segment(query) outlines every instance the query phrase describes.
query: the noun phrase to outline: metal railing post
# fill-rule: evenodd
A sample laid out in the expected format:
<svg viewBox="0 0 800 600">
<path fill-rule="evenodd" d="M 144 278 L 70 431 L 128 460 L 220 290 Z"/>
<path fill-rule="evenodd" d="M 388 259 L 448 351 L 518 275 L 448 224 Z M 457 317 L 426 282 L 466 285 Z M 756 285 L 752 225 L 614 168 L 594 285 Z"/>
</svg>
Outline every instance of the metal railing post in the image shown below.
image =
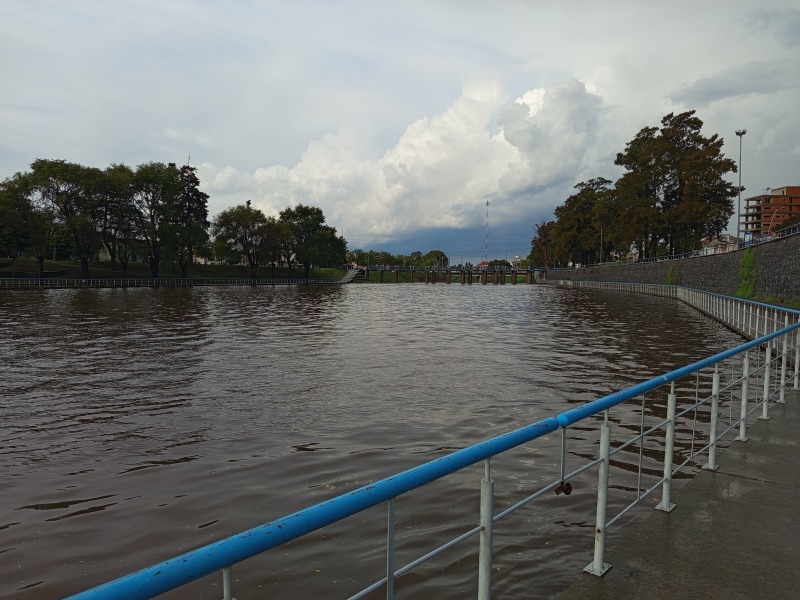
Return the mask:
<svg viewBox="0 0 800 600">
<path fill-rule="evenodd" d="M 716 458 L 717 435 L 719 404 L 719 398 L 720 378 L 718 364 L 715 364 L 715 368 L 712 381 L 712 398 L 710 422 L 710 429 L 709 436 L 710 438 L 708 463 L 702 467 L 705 470 L 715 471 L 718 467 L 715 462 Z"/>
<path fill-rule="evenodd" d="M 671 483 L 673 464 L 674 441 L 676 406 L 675 383 L 676 382 L 672 381 L 668 397 L 667 418 L 667 425 L 665 435 L 664 466 L 664 479 L 662 487 L 662 499 L 655 509 L 667 512 L 671 512 L 675 508 L 675 504 L 671 503 Z"/>
<path fill-rule="evenodd" d="M 763 397 L 762 414 L 759 418 L 762 420 L 769 420 L 768 410 L 771 382 L 771 357 L 772 353 L 770 345 L 768 344 L 765 351 L 765 358 L 763 378 Z"/>
<path fill-rule="evenodd" d="M 478 587 L 478 600 L 487 600 L 491 599 L 492 575 L 493 518 L 493 492 L 494 484 L 491 478 L 491 459 L 487 458 L 484 462 L 484 477 L 481 481 L 480 516 L 481 529 L 480 534 Z"/>
<path fill-rule="evenodd" d="M 748 399 L 749 367 L 749 351 L 745 351 L 743 362 L 743 368 L 741 394 L 740 427 L 740 432 L 736 440 L 744 442 L 748 440 L 746 433 L 747 405 Z"/>
<path fill-rule="evenodd" d="M 609 414 L 607 409 L 604 413 L 604 421 L 600 429 L 601 434 L 600 441 L 598 476 L 598 491 L 596 513 L 596 523 L 594 553 L 594 559 L 583 571 L 596 576 L 603 576 L 612 566 L 603 562 L 606 526 L 606 517 L 608 485 L 610 454 L 610 437 Z"/>
<path fill-rule="evenodd" d="M 782 352 L 781 359 L 781 374 L 780 381 L 779 398 L 777 401 L 780 403 L 785 403 L 785 393 L 787 374 L 788 348 L 788 338 L 790 337 L 790 333 L 785 333 L 783 336 Z M 784 328 L 789 327 L 789 316 L 787 312 L 784 321 Z"/>
<path fill-rule="evenodd" d="M 388 503 L 387 526 L 387 545 L 386 568 L 386 596 L 387 600 L 393 600 L 394 594 L 394 574 L 395 570 L 394 566 L 395 546 L 395 498 L 391 498 Z"/>
<path fill-rule="evenodd" d="M 232 570 L 231 565 L 227 567 L 223 568 L 223 600 L 234 600 L 232 589 L 233 585 L 232 578 Z"/>
<path fill-rule="evenodd" d="M 794 386 L 793 386 L 795 390 L 800 389 L 800 329 L 795 329 L 795 352 L 794 375 Z"/>
</svg>

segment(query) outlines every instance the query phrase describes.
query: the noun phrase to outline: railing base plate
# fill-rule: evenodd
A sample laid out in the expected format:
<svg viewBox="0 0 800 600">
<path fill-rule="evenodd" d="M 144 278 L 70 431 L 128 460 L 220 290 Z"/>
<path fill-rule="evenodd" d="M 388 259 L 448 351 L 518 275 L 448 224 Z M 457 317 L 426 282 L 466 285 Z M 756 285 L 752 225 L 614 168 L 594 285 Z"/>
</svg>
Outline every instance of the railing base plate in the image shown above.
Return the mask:
<svg viewBox="0 0 800 600">
<path fill-rule="evenodd" d="M 662 502 L 663 503 L 659 503 L 656 507 L 656 510 L 669 513 L 670 512 L 676 508 L 676 504 L 672 503 L 670 503 L 666 505 Z"/>
<path fill-rule="evenodd" d="M 584 568 L 583 572 L 587 573 L 594 576 L 601 577 L 613 567 L 607 563 L 603 563 L 602 567 L 599 571 L 595 569 L 594 562 L 591 562 L 588 566 Z"/>
</svg>

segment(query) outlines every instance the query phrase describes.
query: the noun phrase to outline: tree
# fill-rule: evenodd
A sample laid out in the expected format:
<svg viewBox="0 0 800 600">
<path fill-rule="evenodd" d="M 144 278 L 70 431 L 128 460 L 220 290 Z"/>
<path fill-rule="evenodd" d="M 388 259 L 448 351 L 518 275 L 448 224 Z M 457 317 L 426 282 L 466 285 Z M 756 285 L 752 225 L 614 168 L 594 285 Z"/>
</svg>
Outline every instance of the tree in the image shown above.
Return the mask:
<svg viewBox="0 0 800 600">
<path fill-rule="evenodd" d="M 567 263 L 589 264 L 597 261 L 600 244 L 600 226 L 598 220 L 598 205 L 607 198 L 611 181 L 600 177 L 588 181 L 579 183 L 573 186 L 579 191 L 568 198 L 564 204 L 556 208 L 555 213 L 557 220 L 550 231 L 552 239 L 552 258 Z"/>
<path fill-rule="evenodd" d="M 112 270 L 117 270 L 118 264 L 122 267 L 122 273 L 123 277 L 127 276 L 128 264 L 133 255 L 136 242 L 136 232 L 137 214 L 133 198 L 134 189 L 133 187 L 134 173 L 131 168 L 123 164 L 111 164 L 104 172 L 101 185 L 101 205 L 102 241 L 110 257 Z"/>
<path fill-rule="evenodd" d="M 324 250 L 325 239 L 328 234 L 324 229 L 325 219 L 321 208 L 299 204 L 293 208 L 287 208 L 280 212 L 280 221 L 286 224 L 289 230 L 288 247 L 295 261 L 303 265 L 304 277 L 309 277 L 311 264 L 320 258 Z"/>
<path fill-rule="evenodd" d="M 13 234 L 8 234 L 12 245 L 30 249 L 37 260 L 38 276 L 43 278 L 44 270 L 44 262 L 48 254 L 56 227 L 56 212 L 50 199 L 41 187 L 37 185 L 33 174 L 29 172 L 24 174 L 18 173 L 3 182 L 0 192 L 3 202 L 10 217 L 4 224 L 13 226 L 16 222 L 17 228 Z"/>
<path fill-rule="evenodd" d="M 442 251 L 437 249 L 438 250 L 432 250 L 425 254 L 422 260 L 424 265 L 428 266 L 432 266 L 443 267 L 449 266 L 449 259 L 446 254 Z"/>
<path fill-rule="evenodd" d="M 22 224 L 21 215 L 15 202 L 15 198 L 7 187 L 7 183 L 3 182 L 0 186 L 0 255 L 5 256 L 12 256 L 13 250 L 22 246 L 23 240 L 21 236 L 22 230 Z"/>
<path fill-rule="evenodd" d="M 555 221 L 551 221 L 539 223 L 535 225 L 535 235 L 531 242 L 531 251 L 529 259 L 531 265 L 537 266 L 540 265 L 547 271 L 550 265 L 550 248 L 552 241 L 552 233 L 555 225 Z"/>
<path fill-rule="evenodd" d="M 63 223 L 71 238 L 73 249 L 80 261 L 81 278 L 89 278 L 89 261 L 97 252 L 101 245 L 99 188 L 102 171 L 62 160 L 38 159 L 31 164 L 31 181 L 36 193 L 52 204 L 56 211 L 56 219 Z"/>
<path fill-rule="evenodd" d="M 347 262 L 352 264 L 359 265 L 365 265 L 367 258 L 367 252 L 362 249 L 357 249 L 348 252 L 346 258 Z"/>
<path fill-rule="evenodd" d="M 162 249 L 168 241 L 170 228 L 174 219 L 173 212 L 183 188 L 179 170 L 173 162 L 169 164 L 150 162 L 138 166 L 133 177 L 133 203 L 136 209 L 136 232 L 145 245 L 148 253 L 147 261 L 150 266 L 151 278 L 159 278 Z"/>
<path fill-rule="evenodd" d="M 181 192 L 172 199 L 173 203 L 169 211 L 169 218 L 168 237 L 171 251 L 179 266 L 183 278 L 188 277 L 188 266 L 193 263 L 196 250 L 208 240 L 208 229 L 210 225 L 208 221 L 207 194 L 199 190 L 200 181 L 196 174 L 196 168 L 185 164 L 180 169 L 179 174 L 181 185 Z"/>
<path fill-rule="evenodd" d="M 621 219 L 627 217 L 626 231 L 620 237 L 629 237 L 639 249 L 640 257 L 656 255 L 660 242 L 665 242 L 669 254 L 681 253 L 698 248 L 702 237 L 719 234 L 733 213 L 733 199 L 737 189 L 723 179 L 728 172 L 736 172 L 735 162 L 722 156 L 723 140 L 715 134 L 706 139 L 700 132 L 703 123 L 692 110 L 676 115 L 671 113 L 662 118 L 660 129 L 649 127 L 642 129 L 626 147 L 625 152 L 618 154 L 615 163 L 628 170 L 617 183 L 617 207 Z"/>
<path fill-rule="evenodd" d="M 251 207 L 249 199 L 244 205 L 238 205 L 224 211 L 214 218 L 212 226 L 212 235 L 224 244 L 226 248 L 245 257 L 250 268 L 251 277 L 255 278 L 257 269 L 261 260 L 264 256 L 271 237 L 275 232 L 269 221 L 262 211 Z"/>
<path fill-rule="evenodd" d="M 340 267 L 345 262 L 347 254 L 347 244 L 343 237 L 336 235 L 336 229 L 327 225 L 323 225 L 318 232 L 315 255 L 315 262 L 322 267 Z"/>
<path fill-rule="evenodd" d="M 509 269 L 513 266 L 508 260 L 504 259 L 494 259 L 488 262 L 488 267 L 499 269 Z"/>
</svg>

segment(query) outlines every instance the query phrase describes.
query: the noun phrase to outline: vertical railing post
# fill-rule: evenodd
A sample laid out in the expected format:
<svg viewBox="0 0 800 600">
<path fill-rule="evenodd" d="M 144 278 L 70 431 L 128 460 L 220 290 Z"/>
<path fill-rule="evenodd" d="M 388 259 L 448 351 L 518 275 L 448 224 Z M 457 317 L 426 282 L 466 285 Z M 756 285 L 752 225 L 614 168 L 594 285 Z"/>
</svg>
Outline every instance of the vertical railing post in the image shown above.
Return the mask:
<svg viewBox="0 0 800 600">
<path fill-rule="evenodd" d="M 675 425 L 676 405 L 675 382 L 672 381 L 668 397 L 667 418 L 667 424 L 665 436 L 664 465 L 664 470 L 662 490 L 662 499 L 655 509 L 670 513 L 675 507 L 671 502 L 671 482 L 673 466 L 674 439 Z"/>
<path fill-rule="evenodd" d="M 736 440 L 744 442 L 748 440 L 746 433 L 747 405 L 748 401 L 749 368 L 749 351 L 745 351 L 745 355 L 743 361 L 743 367 L 741 393 L 740 427 L 740 432 Z"/>
<path fill-rule="evenodd" d="M 738 324 L 738 329 L 744 333 L 745 329 L 744 321 L 745 311 L 745 307 L 744 303 L 740 301 L 736 301 L 736 308 Z"/>
<path fill-rule="evenodd" d="M 600 429 L 601 436 L 600 440 L 598 476 L 598 490 L 596 512 L 596 521 L 594 555 L 593 561 L 583 571 L 596 576 L 603 576 L 612 566 L 603 562 L 606 526 L 606 519 L 608 484 L 610 455 L 610 436 L 609 413 L 607 409 L 604 413 L 604 421 Z"/>
<path fill-rule="evenodd" d="M 785 333 L 783 337 L 781 361 L 781 368 L 780 385 L 778 403 L 786 403 L 785 394 L 787 375 L 788 347 L 788 340 L 790 336 L 790 333 Z M 789 316 L 787 312 L 784 321 L 784 328 L 789 327 Z"/>
<path fill-rule="evenodd" d="M 762 414 L 759 418 L 762 420 L 769 420 L 768 410 L 771 382 L 771 359 L 772 351 L 769 343 L 768 342 L 765 352 L 765 358 L 763 378 L 763 396 Z"/>
<path fill-rule="evenodd" d="M 491 599 L 492 575 L 493 518 L 493 481 L 491 477 L 491 466 L 490 457 L 484 460 L 484 477 L 481 481 L 480 516 L 481 529 L 480 534 L 478 588 L 478 600 L 487 600 Z"/>
<path fill-rule="evenodd" d="M 233 586 L 232 577 L 232 570 L 231 565 L 222 569 L 223 575 L 223 600 L 235 600 L 232 590 Z"/>
<path fill-rule="evenodd" d="M 394 594 L 394 578 L 395 566 L 394 562 L 395 554 L 395 498 L 391 498 L 388 503 L 387 526 L 387 545 L 386 568 L 386 576 L 387 580 L 386 587 L 386 596 L 387 600 L 393 600 Z"/>
<path fill-rule="evenodd" d="M 714 471 L 718 468 L 715 461 L 716 459 L 717 433 L 718 423 L 719 401 L 720 376 L 718 366 L 716 363 L 712 381 L 712 397 L 709 438 L 710 438 L 708 463 L 701 468 Z"/>
<path fill-rule="evenodd" d="M 800 329 L 795 329 L 795 352 L 794 375 L 794 390 L 800 389 Z"/>
</svg>

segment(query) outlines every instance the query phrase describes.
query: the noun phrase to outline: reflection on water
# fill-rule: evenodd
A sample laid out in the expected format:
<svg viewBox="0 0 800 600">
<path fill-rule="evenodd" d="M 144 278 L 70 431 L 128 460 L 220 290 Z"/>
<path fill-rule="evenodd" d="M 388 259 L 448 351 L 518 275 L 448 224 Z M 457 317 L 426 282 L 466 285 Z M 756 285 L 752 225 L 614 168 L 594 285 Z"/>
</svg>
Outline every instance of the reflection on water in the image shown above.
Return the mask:
<svg viewBox="0 0 800 600">
<path fill-rule="evenodd" d="M 54 598 L 86 588 L 277 517 L 703 357 L 738 339 L 678 302 L 644 296 L 536 286 L 382 285 L 346 286 L 43 290 L 6 292 L 0 295 L 0 416 L 0 480 L 4 498 L 0 514 L 0 597 Z M 237 597 L 294 597 L 341 598 L 381 577 L 385 517 L 378 507 L 237 567 Z M 574 579 L 588 560 L 594 511 L 593 478 L 589 476 L 570 497 L 548 497 L 500 522 L 496 533 L 497 595 L 512 598 L 535 583 L 543 595 L 557 592 Z M 475 524 L 480 469 L 476 467 L 398 499 L 398 565 Z M 498 506 L 507 506 L 557 470 L 559 440 L 551 436 L 494 461 Z M 476 551 L 468 542 L 397 582 L 401 590 L 435 574 L 424 586 L 431 598 L 474 596 Z M 592 456 L 597 441 L 594 432 L 576 427 L 569 455 Z M 218 580 L 190 587 L 191 596 L 219 597 Z"/>
</svg>

